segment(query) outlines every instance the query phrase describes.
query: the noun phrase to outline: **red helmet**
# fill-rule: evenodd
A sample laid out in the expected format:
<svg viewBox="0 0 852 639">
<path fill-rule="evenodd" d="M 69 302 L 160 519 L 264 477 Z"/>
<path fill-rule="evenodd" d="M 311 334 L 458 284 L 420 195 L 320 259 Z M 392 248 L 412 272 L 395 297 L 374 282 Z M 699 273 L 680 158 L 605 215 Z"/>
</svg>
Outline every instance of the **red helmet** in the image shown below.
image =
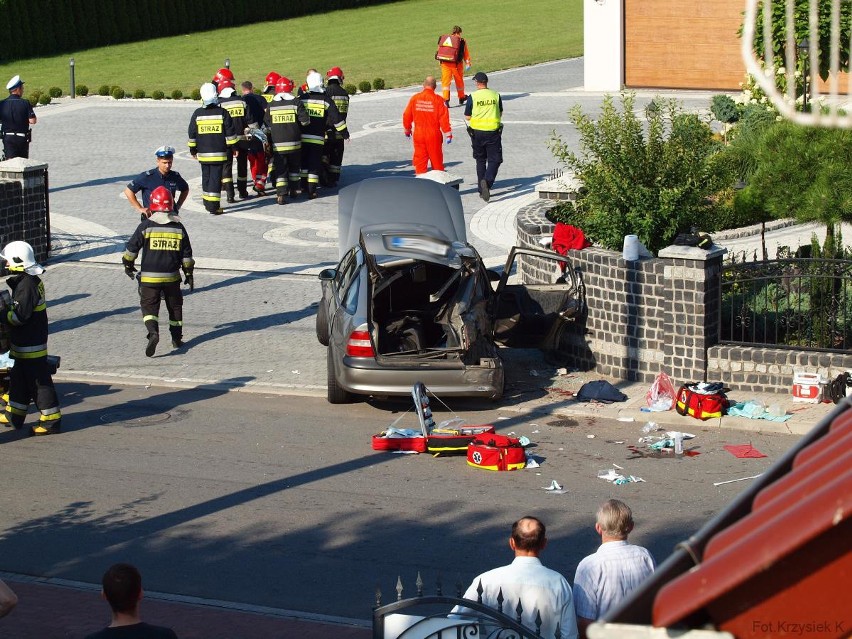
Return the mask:
<svg viewBox="0 0 852 639">
<path fill-rule="evenodd" d="M 343 72 L 341 68 L 335 66 L 328 70 L 326 75 L 328 79 L 337 79 L 342 82 L 344 80 L 344 76 Z"/>
<path fill-rule="evenodd" d="M 294 87 L 293 81 L 286 77 L 282 76 L 276 81 L 275 87 L 276 93 L 291 93 Z"/>
<path fill-rule="evenodd" d="M 217 82 L 217 92 L 221 94 L 225 88 L 235 88 L 235 85 L 233 81 L 224 77 Z"/>
<path fill-rule="evenodd" d="M 216 84 L 223 80 L 230 80 L 232 83 L 235 80 L 234 75 L 229 68 L 225 67 L 219 69 L 214 76 L 212 82 Z"/>
<path fill-rule="evenodd" d="M 152 191 L 149 202 L 149 208 L 151 212 L 161 211 L 168 212 L 172 212 L 174 209 L 174 203 L 173 196 L 170 190 L 164 186 L 160 186 Z"/>
<path fill-rule="evenodd" d="M 280 74 L 273 71 L 266 76 L 266 87 L 274 87 L 280 78 Z"/>
</svg>

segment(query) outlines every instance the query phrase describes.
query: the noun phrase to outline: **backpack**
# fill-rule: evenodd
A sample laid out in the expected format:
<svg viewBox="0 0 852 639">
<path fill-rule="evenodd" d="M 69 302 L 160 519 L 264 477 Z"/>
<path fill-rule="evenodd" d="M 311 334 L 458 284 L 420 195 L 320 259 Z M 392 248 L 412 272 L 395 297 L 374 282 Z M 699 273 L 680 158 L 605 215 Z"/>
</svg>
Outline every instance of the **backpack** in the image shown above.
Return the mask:
<svg viewBox="0 0 852 639">
<path fill-rule="evenodd" d="M 439 38 L 437 51 L 435 55 L 435 59 L 441 61 L 456 62 L 460 61 L 463 53 L 462 48 L 463 39 L 457 35 L 452 34 L 450 35 L 443 35 Z"/>
<path fill-rule="evenodd" d="M 682 385 L 677 393 L 676 404 L 676 411 L 681 415 L 688 415 L 701 420 L 720 417 L 726 412 L 729 403 L 725 393 L 720 390 L 710 393 L 701 393 L 697 392 L 687 385 Z"/>
</svg>

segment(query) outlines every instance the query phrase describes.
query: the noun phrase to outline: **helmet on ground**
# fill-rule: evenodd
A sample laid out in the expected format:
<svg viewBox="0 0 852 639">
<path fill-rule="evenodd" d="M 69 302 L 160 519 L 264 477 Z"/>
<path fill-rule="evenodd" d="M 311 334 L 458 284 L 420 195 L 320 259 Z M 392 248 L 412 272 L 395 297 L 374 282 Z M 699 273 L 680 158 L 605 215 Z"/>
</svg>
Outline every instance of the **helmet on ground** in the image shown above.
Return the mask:
<svg viewBox="0 0 852 639">
<path fill-rule="evenodd" d="M 322 76 L 317 72 L 312 72 L 307 74 L 306 81 L 309 91 L 321 91 L 323 86 L 322 81 Z"/>
<path fill-rule="evenodd" d="M 229 88 L 234 89 L 235 85 L 233 81 L 226 78 L 224 78 L 219 80 L 216 84 L 217 84 L 217 90 L 220 95 L 224 90 Z"/>
<path fill-rule="evenodd" d="M 266 76 L 265 83 L 266 81 L 266 87 L 274 87 L 280 78 L 280 74 L 273 71 Z"/>
<path fill-rule="evenodd" d="M 216 84 L 223 80 L 229 80 L 233 83 L 235 79 L 234 75 L 229 68 L 225 67 L 219 69 L 214 76 L 212 82 Z"/>
<path fill-rule="evenodd" d="M 276 93 L 291 93 L 294 87 L 293 81 L 286 77 L 282 76 L 276 81 L 275 87 Z"/>
<path fill-rule="evenodd" d="M 159 211 L 170 212 L 174 211 L 174 202 L 172 194 L 170 190 L 164 186 L 160 186 L 152 191 L 149 202 L 149 208 L 151 212 L 155 212 Z"/>
<path fill-rule="evenodd" d="M 342 82 L 344 79 L 344 75 L 342 69 L 336 66 L 328 70 L 326 75 L 328 80 L 336 79 Z"/>
<path fill-rule="evenodd" d="M 200 86 L 200 94 L 202 101 L 205 106 L 210 105 L 215 103 L 218 97 L 215 85 L 211 83 L 206 83 Z"/>
<path fill-rule="evenodd" d="M 32 275 L 37 275 L 44 272 L 44 268 L 35 261 L 34 253 L 31 245 L 23 241 L 13 241 L 6 245 L 0 257 L 6 261 L 8 270 L 18 272 L 25 272 Z"/>
</svg>

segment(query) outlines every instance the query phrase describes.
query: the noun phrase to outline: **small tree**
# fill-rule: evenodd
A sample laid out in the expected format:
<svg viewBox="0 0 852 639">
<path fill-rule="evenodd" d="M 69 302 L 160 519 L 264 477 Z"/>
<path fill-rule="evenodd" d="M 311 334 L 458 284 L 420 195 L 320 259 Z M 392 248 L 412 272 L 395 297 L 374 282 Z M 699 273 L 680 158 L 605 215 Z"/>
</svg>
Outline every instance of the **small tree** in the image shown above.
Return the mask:
<svg viewBox="0 0 852 639">
<path fill-rule="evenodd" d="M 714 155 L 723 145 L 714 140 L 711 128 L 696 115 L 683 112 L 676 100 L 656 99 L 646 110 L 646 123 L 635 114 L 633 93 L 626 92 L 621 95 L 622 106 L 619 112 L 611 96 L 605 96 L 601 114 L 594 119 L 576 105 L 568 114 L 580 137 L 580 152 L 576 153 L 554 133 L 549 145 L 556 158 L 574 172 L 583 185 L 575 207 L 562 205 L 553 218 L 579 226 L 594 241 L 612 250 L 621 250 L 624 235 L 635 233 L 650 250 L 655 251 L 670 244 L 677 234 L 697 224 L 706 225 L 715 204 L 710 196 L 729 184 L 730 178 L 724 165 L 714 161 Z"/>
</svg>

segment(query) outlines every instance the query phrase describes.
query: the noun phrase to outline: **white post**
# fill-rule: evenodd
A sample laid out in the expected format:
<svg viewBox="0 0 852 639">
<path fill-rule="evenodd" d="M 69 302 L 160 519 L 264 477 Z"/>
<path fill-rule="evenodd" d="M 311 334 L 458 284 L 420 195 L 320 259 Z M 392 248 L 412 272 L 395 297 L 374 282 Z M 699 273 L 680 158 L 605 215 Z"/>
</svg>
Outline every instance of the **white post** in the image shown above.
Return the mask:
<svg viewBox="0 0 852 639">
<path fill-rule="evenodd" d="M 584 90 L 591 91 L 618 92 L 624 87 L 624 47 L 623 0 L 584 0 Z"/>
</svg>

